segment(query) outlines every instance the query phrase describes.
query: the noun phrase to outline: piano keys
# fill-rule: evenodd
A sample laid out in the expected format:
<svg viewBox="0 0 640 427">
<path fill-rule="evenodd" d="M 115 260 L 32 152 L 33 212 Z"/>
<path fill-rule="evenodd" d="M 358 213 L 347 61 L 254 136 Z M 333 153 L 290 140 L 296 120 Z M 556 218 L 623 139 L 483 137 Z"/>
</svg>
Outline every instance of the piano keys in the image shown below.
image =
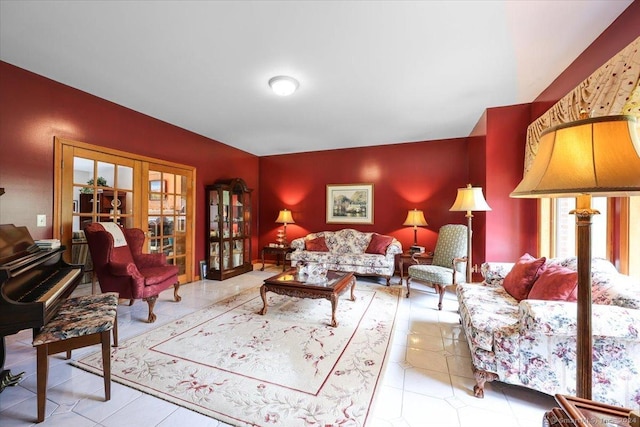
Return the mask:
<svg viewBox="0 0 640 427">
<path fill-rule="evenodd" d="M 65 248 L 61 247 L 53 250 L 46 250 L 38 247 L 35 243 L 26 227 L 17 227 L 11 224 L 0 225 L 0 336 L 2 340 L 0 348 L 0 392 L 8 385 L 15 385 L 19 380 L 18 375 L 12 375 L 8 370 L 4 370 L 5 354 L 5 336 L 13 334 L 32 327 L 34 335 L 56 314 L 60 306 L 76 288 L 82 277 L 82 266 L 68 264 L 62 258 Z"/>
</svg>

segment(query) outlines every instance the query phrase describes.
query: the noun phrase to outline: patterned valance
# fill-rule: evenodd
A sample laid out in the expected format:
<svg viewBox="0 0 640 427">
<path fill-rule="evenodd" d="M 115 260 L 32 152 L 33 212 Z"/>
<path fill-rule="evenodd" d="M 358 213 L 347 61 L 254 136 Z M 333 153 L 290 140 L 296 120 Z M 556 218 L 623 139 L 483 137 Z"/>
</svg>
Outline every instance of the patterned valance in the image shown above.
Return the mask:
<svg viewBox="0 0 640 427">
<path fill-rule="evenodd" d="M 546 129 L 560 124 L 580 120 L 582 111 L 586 111 L 589 117 L 597 117 L 623 114 L 636 116 L 640 120 L 640 36 L 592 74 L 529 126 L 527 132 L 524 171 L 527 172 L 537 152 L 540 134 Z"/>
</svg>

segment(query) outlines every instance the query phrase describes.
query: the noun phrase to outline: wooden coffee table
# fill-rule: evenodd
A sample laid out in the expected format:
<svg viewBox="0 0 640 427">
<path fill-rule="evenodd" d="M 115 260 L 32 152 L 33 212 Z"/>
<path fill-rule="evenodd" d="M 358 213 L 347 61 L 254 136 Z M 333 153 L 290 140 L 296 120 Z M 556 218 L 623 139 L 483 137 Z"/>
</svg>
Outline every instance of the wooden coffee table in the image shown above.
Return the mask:
<svg viewBox="0 0 640 427">
<path fill-rule="evenodd" d="M 295 297 L 316 299 L 321 298 L 327 299 L 331 301 L 332 313 L 331 327 L 337 327 L 336 312 L 339 297 L 350 285 L 351 289 L 351 300 L 355 301 L 354 291 L 356 280 L 352 273 L 333 271 L 328 271 L 326 281 L 321 283 L 308 283 L 300 281 L 295 269 L 290 269 L 276 276 L 266 279 L 260 289 L 263 305 L 260 314 L 267 314 L 267 305 L 266 292 L 270 291 L 277 294 Z"/>
</svg>

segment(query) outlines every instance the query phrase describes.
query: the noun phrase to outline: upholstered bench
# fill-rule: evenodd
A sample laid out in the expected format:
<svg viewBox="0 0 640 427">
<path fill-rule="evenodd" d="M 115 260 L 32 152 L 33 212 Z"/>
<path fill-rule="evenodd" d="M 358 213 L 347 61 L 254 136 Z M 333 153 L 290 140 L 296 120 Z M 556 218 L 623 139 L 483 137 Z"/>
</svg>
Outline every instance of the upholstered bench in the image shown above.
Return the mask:
<svg viewBox="0 0 640 427">
<path fill-rule="evenodd" d="M 52 320 L 46 324 L 34 338 L 33 343 L 37 350 L 37 407 L 38 415 L 37 422 L 43 422 L 45 417 L 46 394 L 48 374 L 48 355 L 67 351 L 67 358 L 71 358 L 71 350 L 101 343 L 102 349 L 105 395 L 105 401 L 110 400 L 110 331 L 113 330 L 114 346 L 117 346 L 117 315 L 118 293 L 107 293 L 84 296 L 66 299 Z"/>
</svg>

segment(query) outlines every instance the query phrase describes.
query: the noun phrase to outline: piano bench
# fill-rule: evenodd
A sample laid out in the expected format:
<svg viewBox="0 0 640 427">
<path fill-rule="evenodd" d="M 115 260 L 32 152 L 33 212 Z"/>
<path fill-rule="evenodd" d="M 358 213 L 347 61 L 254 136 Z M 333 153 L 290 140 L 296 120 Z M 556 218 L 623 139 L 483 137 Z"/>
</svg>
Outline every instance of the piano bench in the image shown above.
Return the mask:
<svg viewBox="0 0 640 427">
<path fill-rule="evenodd" d="M 37 409 L 38 415 L 37 422 L 43 422 L 45 417 L 46 394 L 49 364 L 47 356 L 67 351 L 67 358 L 71 358 L 71 350 L 97 344 L 102 344 L 103 371 L 106 401 L 110 400 L 111 370 L 110 331 L 113 331 L 114 344 L 117 348 L 117 315 L 118 293 L 105 293 L 71 298 L 67 299 L 62 305 L 52 320 L 46 324 L 34 338 L 33 343 L 37 350 Z"/>
</svg>

